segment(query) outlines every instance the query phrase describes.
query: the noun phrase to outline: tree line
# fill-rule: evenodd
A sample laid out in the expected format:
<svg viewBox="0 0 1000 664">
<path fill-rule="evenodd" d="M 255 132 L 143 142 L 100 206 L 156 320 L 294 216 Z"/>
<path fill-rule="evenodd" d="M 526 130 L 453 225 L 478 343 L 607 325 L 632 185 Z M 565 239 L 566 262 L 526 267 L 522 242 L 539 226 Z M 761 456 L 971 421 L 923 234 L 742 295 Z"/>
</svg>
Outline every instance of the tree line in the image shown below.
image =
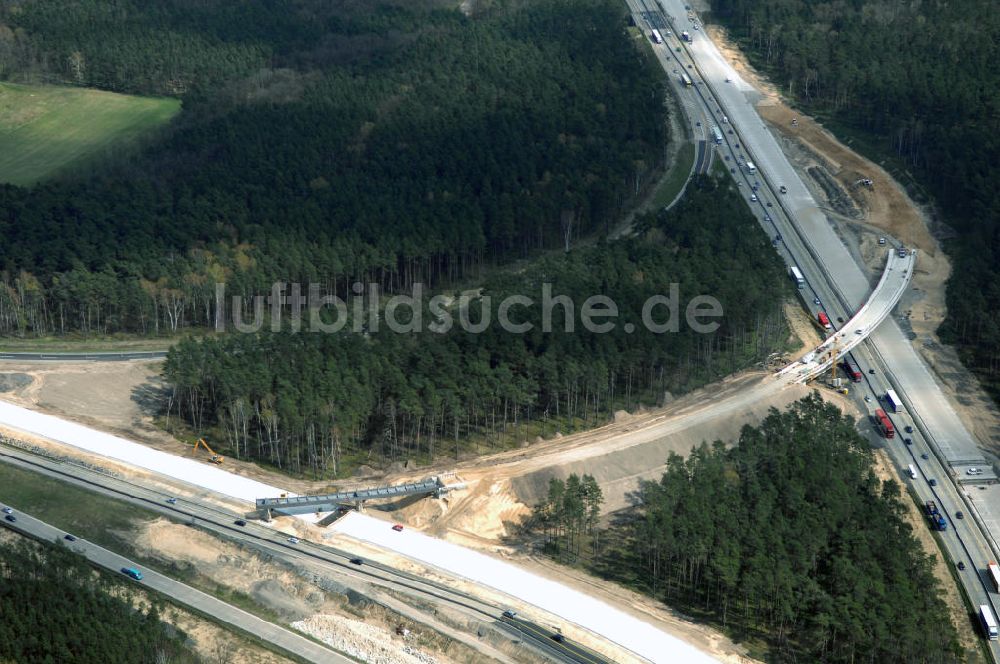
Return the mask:
<svg viewBox="0 0 1000 664">
<path fill-rule="evenodd" d="M 348 10 L 309 0 L 286 12 L 280 3 L 253 1 L 235 8 L 219 3 L 84 2 L 59 0 L 3 9 L 0 32 L 28 42 L 56 76 L 68 50 L 94 48 L 85 71 L 145 72 L 133 59 L 182 57 L 214 67 L 196 44 L 211 43 L 222 66 L 184 95 L 184 109 L 163 137 L 142 152 L 101 166 L 91 177 L 84 174 L 26 189 L 0 185 L 0 334 L 23 335 L 138 333 L 150 335 L 213 324 L 213 284 L 221 280 L 246 296 L 267 291 L 273 281 L 319 283 L 325 291 L 346 294 L 352 281 L 376 282 L 392 293 L 418 282 L 438 284 L 476 278 L 482 269 L 555 248 L 570 248 L 582 237 L 607 230 L 662 167 L 666 130 L 662 75 L 625 37 L 623 8 L 607 0 L 541 0 L 474 17 L 417 4 Z M 198 37 L 191 52 L 183 55 L 143 36 L 147 30 Z M 169 66 L 161 62 L 147 74 L 163 85 L 173 85 Z M 225 49 L 259 44 L 250 64 Z M 15 59 L 6 71 L 11 78 L 27 66 Z M 87 79 L 81 83 L 119 90 L 121 85 Z M 346 58 L 345 50 L 366 52 L 365 58 Z"/>
<path fill-rule="evenodd" d="M 63 662 L 102 664 L 117 662 L 140 664 L 157 664 L 168 661 L 177 664 L 194 664 L 201 661 L 185 644 L 186 636 L 160 621 L 160 610 L 155 603 L 147 608 L 140 608 L 124 587 L 124 581 L 109 573 L 96 574 L 86 560 L 57 544 L 38 544 L 20 539 L 0 544 L 0 661 L 52 663 Z"/>
<path fill-rule="evenodd" d="M 784 345 L 787 335 L 779 293 L 790 290 L 781 262 L 731 184 L 699 176 L 676 208 L 637 220 L 638 237 L 581 247 L 543 259 L 514 274 L 498 273 L 484 282 L 482 293 L 497 303 L 514 294 L 541 300 L 542 284 L 550 284 L 553 298 L 565 295 L 576 306 L 553 308 L 551 331 L 545 333 L 542 307 L 517 307 L 512 316 L 515 323 L 530 323 L 534 328 L 521 334 L 504 331 L 496 322 L 477 334 L 456 325 L 446 332 L 395 333 L 385 326 L 359 334 L 351 332 L 353 322 L 338 333 L 283 333 L 237 334 L 178 343 L 165 361 L 164 376 L 173 388 L 166 414 L 197 434 L 207 434 L 234 457 L 260 460 L 291 471 L 325 476 L 345 474 L 360 464 L 381 465 L 394 461 L 499 449 L 531 438 L 603 422 L 615 409 L 660 402 L 665 391 L 684 392 L 760 361 Z M 642 324 L 642 309 L 649 298 L 670 293 L 671 284 L 678 284 L 678 330 L 659 334 Z M 581 304 L 592 295 L 608 295 L 618 307 L 617 325 L 606 333 L 586 331 L 580 323 Z M 684 321 L 686 303 L 695 295 L 716 297 L 723 311 L 716 331 L 699 334 Z M 483 321 L 484 298 L 470 301 L 469 321 Z M 666 308 L 657 311 L 655 322 L 666 323 Z M 566 332 L 566 318 L 576 318 L 575 330 Z M 424 321 L 434 321 L 434 311 L 424 310 Z"/>
<path fill-rule="evenodd" d="M 941 663 L 962 661 L 960 646 L 929 557 L 924 553 L 905 517 L 907 497 L 895 480 L 880 480 L 872 470 L 872 453 L 851 419 L 814 393 L 781 412 L 774 410 L 757 427 L 744 426 L 734 448 L 718 441 L 695 448 L 687 459 L 672 453 L 660 481 L 642 482 L 636 497 L 637 507 L 600 536 L 605 545 L 592 566 L 601 575 L 627 583 L 687 613 L 708 619 L 737 638 L 766 642 L 768 661 Z"/>
<path fill-rule="evenodd" d="M 811 111 L 850 134 L 859 134 L 877 162 L 888 156 L 890 169 L 902 181 L 915 184 L 911 190 L 919 202 L 933 202 L 946 249 L 955 264 L 947 286 L 947 318 L 939 330 L 943 340 L 956 345 L 965 364 L 976 371 L 994 398 L 1000 399 L 1000 327 L 992 314 L 1000 305 L 1000 191 L 994 184 L 1000 175 L 1000 77 L 994 64 L 1000 57 L 1000 14 L 991 0 L 972 0 L 960 3 L 818 3 L 799 0 L 722 0 L 713 4 L 713 16 L 725 23 L 756 64 L 783 83 L 787 91 Z"/>
</svg>

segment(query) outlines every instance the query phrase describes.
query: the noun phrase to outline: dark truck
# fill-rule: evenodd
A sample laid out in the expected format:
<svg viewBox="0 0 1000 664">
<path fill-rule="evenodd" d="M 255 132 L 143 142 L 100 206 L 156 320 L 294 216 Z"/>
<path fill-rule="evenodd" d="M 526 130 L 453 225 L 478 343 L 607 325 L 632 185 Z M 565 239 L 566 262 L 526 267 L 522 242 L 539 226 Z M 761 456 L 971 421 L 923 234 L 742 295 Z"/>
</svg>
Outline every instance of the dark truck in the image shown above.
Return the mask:
<svg viewBox="0 0 1000 664">
<path fill-rule="evenodd" d="M 940 513 L 934 501 L 926 501 L 925 505 L 925 509 L 932 526 L 933 530 L 944 531 L 947 529 L 947 523 L 944 517 Z"/>
</svg>

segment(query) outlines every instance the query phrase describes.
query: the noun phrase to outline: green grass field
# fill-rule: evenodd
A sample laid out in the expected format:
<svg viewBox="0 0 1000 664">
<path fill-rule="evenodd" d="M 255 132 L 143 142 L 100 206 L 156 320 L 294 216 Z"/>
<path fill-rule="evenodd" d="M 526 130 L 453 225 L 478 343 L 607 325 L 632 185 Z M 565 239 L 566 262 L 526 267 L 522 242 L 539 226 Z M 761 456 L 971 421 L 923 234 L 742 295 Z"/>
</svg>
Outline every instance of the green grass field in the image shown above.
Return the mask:
<svg viewBox="0 0 1000 664">
<path fill-rule="evenodd" d="M 24 186 L 31 185 L 68 168 L 77 167 L 93 159 L 126 147 L 148 131 L 169 121 L 180 109 L 180 101 L 175 99 L 139 97 L 81 88 L 23 85 L 0 83 L 0 181 Z"/>
</svg>

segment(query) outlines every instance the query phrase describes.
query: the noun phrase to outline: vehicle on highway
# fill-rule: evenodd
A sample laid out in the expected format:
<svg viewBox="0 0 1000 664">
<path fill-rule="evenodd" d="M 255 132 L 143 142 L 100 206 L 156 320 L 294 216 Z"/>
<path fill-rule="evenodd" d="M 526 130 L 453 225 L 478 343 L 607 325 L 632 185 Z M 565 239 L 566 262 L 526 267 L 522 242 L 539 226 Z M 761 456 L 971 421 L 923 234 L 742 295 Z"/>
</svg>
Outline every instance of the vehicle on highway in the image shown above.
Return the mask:
<svg viewBox="0 0 1000 664">
<path fill-rule="evenodd" d="M 729 161 L 730 159 L 731 158 L 727 155 L 725 155 L 724 158 L 725 161 Z M 735 169 L 731 169 L 733 173 L 734 171 L 735 173 Z"/>
<path fill-rule="evenodd" d="M 733 130 L 731 129 L 729 129 L 728 132 L 730 135 L 734 134 Z M 723 121 L 724 122 L 726 122 L 726 118 L 724 116 Z"/>
<path fill-rule="evenodd" d="M 843 317 L 839 316 L 838 315 L 837 319 L 839 323 L 843 323 L 844 321 Z"/>
<path fill-rule="evenodd" d="M 4 518 L 8 521 L 11 522 L 16 522 L 16 517 L 12 514 L 6 514 Z"/>
<path fill-rule="evenodd" d="M 863 334 L 863 330 L 859 328 L 855 330 L 855 334 L 857 335 L 861 335 Z"/>
<path fill-rule="evenodd" d="M 2 511 L 6 514 L 11 514 L 13 511 L 14 510 L 10 507 L 4 507 Z"/>
<path fill-rule="evenodd" d="M 300 542 L 299 538 L 293 536 L 286 539 L 291 544 L 297 544 Z"/>
<path fill-rule="evenodd" d="M 767 201 L 766 205 L 768 206 L 766 207 L 773 207 L 773 205 L 771 201 Z"/>
<path fill-rule="evenodd" d="M 771 219 L 769 215 L 765 215 L 765 221 L 770 223 Z"/>
<path fill-rule="evenodd" d="M 994 641 L 998 640 L 998 626 L 991 609 L 988 605 L 980 605 L 979 610 L 979 615 L 980 621 L 984 634 L 988 640 Z"/>
<path fill-rule="evenodd" d="M 966 474 L 971 476 L 978 475 L 982 474 L 983 470 L 981 468 L 973 467 L 966 470 Z"/>
<path fill-rule="evenodd" d="M 355 557 L 357 558 L 352 558 L 350 559 L 350 563 L 357 565 L 362 565 L 364 561 L 360 558 Z"/>
<path fill-rule="evenodd" d="M 922 453 L 921 456 L 921 458 L 925 460 L 929 459 L 929 457 L 928 453 Z"/>
<path fill-rule="evenodd" d="M 928 484 L 933 487 L 936 486 L 937 486 L 937 482 L 935 478 L 929 478 L 928 480 Z"/>
<path fill-rule="evenodd" d="M 904 443 L 907 445 L 912 445 L 912 439 L 910 438 L 904 438 Z"/>
<path fill-rule="evenodd" d="M 177 502 L 177 498 L 172 497 L 166 499 L 166 502 L 170 504 L 176 504 Z"/>
<path fill-rule="evenodd" d="M 913 428 L 911 425 L 907 425 L 903 428 L 905 428 L 906 433 L 911 433 L 913 432 Z"/>
<path fill-rule="evenodd" d="M 783 185 L 782 184 L 779 188 L 780 193 L 785 194 L 787 193 L 787 187 Z"/>
<path fill-rule="evenodd" d="M 756 195 L 752 193 L 750 197 L 750 200 L 753 202 L 757 202 L 758 198 Z"/>
<path fill-rule="evenodd" d="M 864 399 L 865 401 L 865 402 L 869 403 L 871 402 L 871 398 L 869 395 L 865 395 Z"/>
<path fill-rule="evenodd" d="M 875 369 L 869 369 L 868 373 L 872 375 L 874 375 L 876 373 Z"/>
<path fill-rule="evenodd" d="M 556 633 L 552 635 L 551 634 L 551 638 L 558 643 L 563 643 L 565 640 L 565 636 L 560 633 Z"/>
<path fill-rule="evenodd" d="M 821 304 L 821 300 L 817 297 L 814 297 L 813 302 L 815 305 L 819 305 Z"/>
<path fill-rule="evenodd" d="M 956 515 L 956 519 L 964 519 L 964 513 L 961 511 L 957 511 L 955 517 Z"/>
<path fill-rule="evenodd" d="M 965 566 L 964 562 L 960 561 L 957 563 L 957 567 L 960 571 L 964 571 L 966 566 Z"/>
<path fill-rule="evenodd" d="M 516 612 L 510 609 L 508 609 L 503 611 L 502 616 L 506 618 L 511 619 L 515 618 L 517 614 Z"/>
<path fill-rule="evenodd" d="M 699 127 L 703 126 L 702 125 L 702 124 L 699 120 L 697 123 L 696 121 L 696 126 Z"/>
<path fill-rule="evenodd" d="M 135 580 L 143 580 L 143 575 L 138 569 L 132 568 L 122 567 L 120 571 L 124 574 Z"/>
<path fill-rule="evenodd" d="M 726 83 L 730 83 L 731 82 L 731 78 L 727 76 L 725 80 Z"/>
<path fill-rule="evenodd" d="M 66 534 L 65 533 L 64 538 L 66 541 L 73 542 L 77 540 L 78 539 L 74 536 L 70 534 Z"/>
<path fill-rule="evenodd" d="M 246 526 L 247 524 L 246 520 L 242 519 L 238 519 L 234 521 L 234 524 L 238 526 Z"/>
<path fill-rule="evenodd" d="M 398 524 L 396 524 L 392 526 L 392 530 L 396 531 L 397 532 L 402 532 L 404 528 L 402 524 L 401 524 L 396 523 Z"/>
<path fill-rule="evenodd" d="M 882 237 L 881 236 L 878 240 L 878 244 L 881 245 L 885 245 L 886 243 L 886 238 Z"/>
</svg>

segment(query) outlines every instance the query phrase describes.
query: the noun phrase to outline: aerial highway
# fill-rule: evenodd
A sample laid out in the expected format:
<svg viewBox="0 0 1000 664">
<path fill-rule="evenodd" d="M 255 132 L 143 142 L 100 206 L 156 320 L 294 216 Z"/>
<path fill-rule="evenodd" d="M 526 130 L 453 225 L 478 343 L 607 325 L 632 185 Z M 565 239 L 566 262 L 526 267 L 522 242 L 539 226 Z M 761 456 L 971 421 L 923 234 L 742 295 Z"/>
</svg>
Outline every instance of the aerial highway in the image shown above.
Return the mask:
<svg viewBox="0 0 1000 664">
<path fill-rule="evenodd" d="M 242 542 L 273 557 L 322 575 L 346 575 L 371 584 L 416 597 L 423 603 L 444 604 L 467 615 L 471 621 L 495 624 L 530 649 L 554 661 L 570 664 L 610 664 L 607 659 L 565 638 L 557 641 L 552 638 L 557 632 L 542 628 L 521 616 L 507 618 L 502 615 L 506 607 L 482 600 L 471 594 L 457 590 L 451 586 L 368 559 L 361 560 L 356 552 L 303 540 L 292 543 L 289 539 L 292 534 L 280 531 L 266 524 L 247 521 L 241 526 L 235 522 L 243 516 L 205 501 L 176 498 L 162 491 L 78 465 L 46 458 L 23 450 L 0 445 L 0 461 L 38 472 L 107 496 L 132 503 L 212 532 L 224 538 Z M 476 639 L 453 632 L 449 635 L 475 648 L 486 647 Z M 496 659 L 504 659 L 498 652 Z"/>
<path fill-rule="evenodd" d="M 298 633 L 262 619 L 204 593 L 196 589 L 158 573 L 86 540 L 81 533 L 72 543 L 63 537 L 68 534 L 15 508 L 16 521 L 0 521 L 7 528 L 42 541 L 51 542 L 58 541 L 71 550 L 85 557 L 93 564 L 117 574 L 124 568 L 138 569 L 143 578 L 132 582 L 168 597 L 177 603 L 262 640 L 281 650 L 316 664 L 351 664 L 355 661 Z"/>
<path fill-rule="evenodd" d="M 168 351 L 160 351 L 103 352 L 0 352 L 0 360 L 13 361 L 99 361 L 103 362 L 112 361 L 151 360 L 166 358 Z"/>
<path fill-rule="evenodd" d="M 754 103 L 760 95 L 738 75 L 703 31 L 691 31 L 691 43 L 669 40 L 656 49 L 663 63 L 663 50 L 670 50 L 691 61 L 690 73 L 702 83 L 695 86 L 707 112 L 726 118 L 731 125 L 722 148 L 730 156 L 731 172 L 741 186 L 758 186 L 758 201 L 748 201 L 787 264 L 799 267 L 805 277 L 804 300 L 812 299 L 813 312 L 824 311 L 834 320 L 847 319 L 865 303 L 872 284 L 835 232 L 756 111 Z M 907 415 L 893 414 L 889 417 L 912 428 L 910 446 L 897 438 L 884 444 L 901 469 L 908 467 L 907 458 L 917 462 L 921 475 L 910 483 L 919 500 L 933 495 L 953 526 L 938 537 L 955 563 L 963 562 L 970 573 L 959 575 L 972 604 L 988 603 L 996 613 L 1000 598 L 984 579 L 985 561 L 996 558 L 996 534 L 980 531 L 980 527 L 1000 526 L 1000 489 L 995 485 L 971 492 L 946 480 L 931 486 L 928 479 L 962 478 L 962 468 L 988 466 L 973 438 L 896 322 L 889 317 L 874 329 L 865 330 L 866 342 L 855 347 L 850 355 L 865 369 L 865 382 L 870 390 L 866 403 L 893 387 L 905 403 Z M 664 20 L 674 34 L 693 23 L 680 0 L 661 0 Z M 633 0 L 632 12 L 649 13 L 652 0 Z M 967 515 L 972 504 L 976 519 L 955 519 L 959 511 Z M 1000 650 L 994 641 L 989 646 L 995 660 L 1000 662 Z M 755 164 L 754 173 L 748 172 L 747 161 Z"/>
</svg>

